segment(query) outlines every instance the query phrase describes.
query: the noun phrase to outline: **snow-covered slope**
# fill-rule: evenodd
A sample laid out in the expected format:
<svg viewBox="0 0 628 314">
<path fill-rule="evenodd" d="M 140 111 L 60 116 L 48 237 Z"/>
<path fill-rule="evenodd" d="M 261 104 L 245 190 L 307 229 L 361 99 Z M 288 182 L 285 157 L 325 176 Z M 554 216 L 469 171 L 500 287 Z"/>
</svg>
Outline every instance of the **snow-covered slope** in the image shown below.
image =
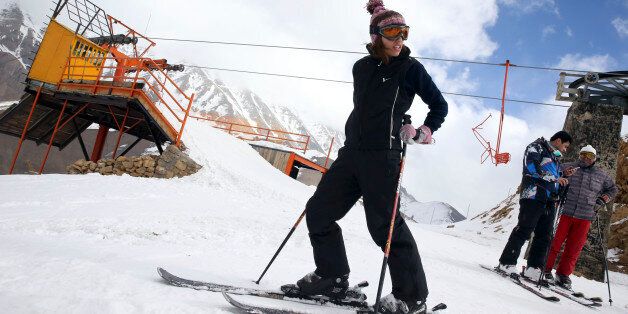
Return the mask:
<svg viewBox="0 0 628 314">
<path fill-rule="evenodd" d="M 0 305 L 4 313 L 235 313 L 219 294 L 169 286 L 161 281 L 154 269 L 159 266 L 186 277 L 251 287 L 272 255 L 299 215 L 305 203 L 314 190 L 291 179 L 272 167 L 245 143 L 203 123 L 191 120 L 183 138 L 193 158 L 203 165 L 203 169 L 193 176 L 173 180 L 91 175 L 0 176 Z M 507 281 L 478 267 L 478 263 L 495 264 L 504 242 L 485 240 L 484 234 L 445 234 L 453 230 L 440 226 L 428 226 L 408 222 L 416 239 L 426 271 L 430 290 L 429 302 L 445 302 L 450 306 L 446 313 L 587 313 L 591 311 L 567 300 L 554 304 L 542 300 Z M 374 245 L 367 230 L 363 210 L 358 204 L 341 222 L 351 268 L 351 281 L 369 280 L 372 285 L 365 290 L 371 302 L 375 295 L 382 255 L 381 250 Z M 314 269 L 309 238 L 303 221 L 259 286 L 270 289 L 297 279 Z M 607 313 L 625 313 L 628 305 L 628 278 L 612 273 L 614 307 L 606 305 L 601 311 Z M 605 296 L 605 285 L 575 277 L 574 285 L 592 295 Z M 347 313 L 342 311 L 300 305 L 300 310 L 312 313 Z M 391 290 L 388 276 L 383 291 Z"/>
</svg>

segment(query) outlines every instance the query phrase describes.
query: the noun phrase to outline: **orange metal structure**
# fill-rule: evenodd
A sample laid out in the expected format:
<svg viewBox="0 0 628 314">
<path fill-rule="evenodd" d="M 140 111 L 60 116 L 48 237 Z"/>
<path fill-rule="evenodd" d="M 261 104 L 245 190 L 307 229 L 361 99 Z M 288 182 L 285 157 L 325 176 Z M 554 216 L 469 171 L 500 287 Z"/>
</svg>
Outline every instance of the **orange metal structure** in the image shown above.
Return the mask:
<svg viewBox="0 0 628 314">
<path fill-rule="evenodd" d="M 328 152 L 324 166 L 324 168 L 328 168 L 327 167 L 329 160 L 330 155 L 332 150 L 335 138 L 336 137 L 332 137 L 332 138 Z"/>
<path fill-rule="evenodd" d="M 306 134 L 301 134 L 278 130 L 260 127 L 257 127 L 244 124 L 222 121 L 200 116 L 189 116 L 198 120 L 203 120 L 212 122 L 214 127 L 225 131 L 230 134 L 234 134 L 243 140 L 252 141 L 256 141 L 260 140 L 278 143 L 292 148 L 301 150 L 305 153 L 307 150 L 310 140 L 310 136 Z M 296 140 L 288 136 L 294 136 L 303 138 L 303 140 Z M 242 136 L 239 136 L 243 134 L 255 136 L 251 138 Z M 292 145 L 294 142 L 295 144 L 302 147 L 296 147 Z M 277 136 L 279 135 L 286 135 L 283 137 Z M 254 130 L 250 132 L 248 129 Z M 252 132 L 254 131 L 260 131 L 258 132 Z"/>
<path fill-rule="evenodd" d="M 92 121 L 101 125 L 90 159 L 95 161 L 101 158 L 104 143 L 109 129 L 114 128 L 119 131 L 112 154 L 115 159 L 123 133 L 132 133 L 138 137 L 155 141 L 160 151 L 162 142 L 168 141 L 177 146 L 181 146 L 181 139 L 194 99 L 194 94 L 188 95 L 167 74 L 168 70 L 183 70 L 183 66 L 169 65 L 165 59 L 153 59 L 145 57 L 150 48 L 156 43 L 108 14 L 88 0 L 59 0 L 27 77 L 26 92 L 35 95 L 27 119 L 24 115 L 24 102 L 32 98 L 26 97 L 0 115 L 0 128 L 3 132 L 20 138 L 9 168 L 9 175 L 13 172 L 23 141 L 29 139 L 38 142 L 44 139 L 49 143 L 38 173 L 43 172 L 51 147 L 56 145 L 61 149 L 77 136 L 87 157 L 80 134 Z M 69 20 L 75 23 L 77 27 L 68 27 L 57 21 L 57 17 L 66 7 Z M 120 45 L 133 45 L 129 56 L 120 50 Z M 15 122 L 25 124 L 19 137 Z M 54 123 L 50 118 L 55 111 L 60 113 Z M 34 115 L 38 120 L 29 128 Z M 55 140 L 60 132 L 64 140 Z M 77 119 L 81 120 L 81 129 L 77 127 Z M 73 123 L 74 130 L 68 126 L 69 121 Z M 114 35 L 120 29 L 122 34 Z M 140 41 L 144 48 L 138 48 Z"/>
<path fill-rule="evenodd" d="M 500 152 L 501 138 L 503 126 L 505 110 L 505 101 L 508 77 L 509 69 L 511 65 L 510 61 L 506 60 L 504 64 L 505 68 L 505 74 L 502 93 L 501 106 L 500 119 L 496 147 L 495 149 L 492 148 L 490 142 L 485 139 L 480 133 L 483 125 L 492 115 L 491 114 L 479 124 L 471 129 L 476 138 L 484 148 L 483 152 L 480 159 L 482 164 L 490 157 L 492 163 L 496 165 L 509 163 L 510 159 L 510 154 L 506 152 Z"/>
<path fill-rule="evenodd" d="M 80 70 L 86 66 L 74 61 L 78 57 L 69 57 L 65 73 L 71 73 L 74 79 L 64 78 L 58 83 L 58 91 L 82 92 L 95 95 L 114 95 L 138 99 L 153 114 L 160 118 L 157 122 L 174 140 L 175 145 L 180 146 L 181 138 L 194 98 L 194 94 L 188 96 L 179 87 L 156 62 L 149 58 L 138 58 L 110 57 L 96 58 L 103 64 L 98 74 L 84 73 Z M 147 76 L 138 75 L 145 72 Z M 153 99 L 159 100 L 157 104 Z"/>
<path fill-rule="evenodd" d="M 327 168 L 323 167 L 308 159 L 293 152 L 292 152 L 289 158 L 285 168 L 284 173 L 289 176 L 292 176 L 291 173 L 295 163 L 304 165 L 308 167 L 318 171 L 324 174 L 327 170 Z"/>
<path fill-rule="evenodd" d="M 35 108 L 38 100 L 41 94 L 41 91 L 42 87 L 37 88 L 37 93 L 34 100 L 30 111 L 24 127 L 19 142 L 18 140 L 18 145 L 14 153 L 11 164 L 8 174 L 12 174 L 20 151 L 27 131 L 29 125 Z"/>
</svg>

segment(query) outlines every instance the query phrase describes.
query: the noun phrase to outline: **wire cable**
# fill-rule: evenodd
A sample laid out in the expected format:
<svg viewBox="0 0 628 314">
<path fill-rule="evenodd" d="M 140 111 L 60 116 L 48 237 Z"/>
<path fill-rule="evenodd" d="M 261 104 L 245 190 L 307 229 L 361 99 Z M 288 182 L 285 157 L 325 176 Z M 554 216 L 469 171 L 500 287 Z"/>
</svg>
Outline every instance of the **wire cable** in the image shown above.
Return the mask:
<svg viewBox="0 0 628 314">
<path fill-rule="evenodd" d="M 230 45 L 266 48 L 285 49 L 305 51 L 327 52 L 336 53 L 366 55 L 369 53 L 355 51 L 328 49 L 303 47 L 289 46 L 257 44 L 232 42 L 201 40 L 172 38 L 158 37 L 150 37 L 151 40 L 156 40 L 180 42 L 184 42 L 210 44 Z M 415 58 L 426 60 L 470 64 L 496 66 L 505 66 L 505 63 L 497 63 L 465 60 L 419 56 L 411 56 Z M 593 71 L 559 68 L 524 65 L 509 64 L 514 67 L 529 69 L 552 71 L 588 73 Z"/>
<path fill-rule="evenodd" d="M 284 74 L 263 72 L 242 70 L 213 67 L 192 65 L 184 64 L 184 66 L 192 68 L 196 68 L 231 72 L 251 74 L 272 76 L 279 77 L 293 78 L 327 82 L 339 83 L 352 84 L 352 81 L 338 80 L 311 77 L 290 75 Z M 440 92 L 443 94 L 454 96 L 468 97 L 473 98 L 495 100 L 501 101 L 501 98 L 495 97 L 476 95 L 459 93 L 447 92 Z M 509 102 L 513 102 L 531 104 L 548 106 L 559 107 L 571 107 L 568 105 L 564 105 L 545 103 L 533 101 L 513 99 L 508 99 L 504 99 Z"/>
</svg>

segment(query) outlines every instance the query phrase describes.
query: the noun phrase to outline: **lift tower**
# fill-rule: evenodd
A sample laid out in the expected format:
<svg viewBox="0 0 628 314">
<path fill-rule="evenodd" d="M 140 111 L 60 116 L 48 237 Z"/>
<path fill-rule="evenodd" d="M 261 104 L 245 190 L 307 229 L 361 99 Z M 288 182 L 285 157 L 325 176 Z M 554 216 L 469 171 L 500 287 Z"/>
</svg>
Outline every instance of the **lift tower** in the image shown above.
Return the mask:
<svg viewBox="0 0 628 314">
<path fill-rule="evenodd" d="M 38 172 L 43 171 L 51 147 L 56 146 L 61 150 L 74 140 L 79 140 L 86 160 L 98 161 L 102 156 L 105 140 L 110 130 L 118 130 L 116 145 L 112 151 L 113 158 L 123 155 L 142 139 L 154 142 L 161 154 L 163 144 L 167 142 L 181 147 L 181 139 L 194 97 L 185 93 L 168 75 L 168 71 L 183 71 L 183 66 L 170 64 L 164 59 L 149 58 L 147 53 L 156 43 L 110 15 L 89 0 L 58 0 L 26 79 L 23 98 L 0 115 L 0 132 L 20 138 L 10 165 L 9 174 L 13 172 L 23 141 L 28 140 L 48 145 Z M 99 124 L 98 135 L 89 154 L 80 134 L 92 124 Z M 118 149 L 123 132 L 137 137 L 131 147 L 119 153 Z"/>
</svg>

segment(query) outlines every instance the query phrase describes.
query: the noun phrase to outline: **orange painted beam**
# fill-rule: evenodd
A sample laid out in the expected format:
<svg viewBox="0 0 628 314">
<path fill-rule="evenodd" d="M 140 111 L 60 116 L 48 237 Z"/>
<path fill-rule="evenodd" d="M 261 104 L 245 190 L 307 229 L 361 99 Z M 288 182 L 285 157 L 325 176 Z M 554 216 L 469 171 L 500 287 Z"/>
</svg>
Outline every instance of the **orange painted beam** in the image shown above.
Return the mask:
<svg viewBox="0 0 628 314">
<path fill-rule="evenodd" d="M 306 166 L 318 171 L 322 173 L 325 173 L 328 169 L 324 167 L 319 165 L 312 161 L 308 159 L 298 155 L 294 153 L 292 153 L 294 162 L 295 161 L 297 161 Z"/>
</svg>

